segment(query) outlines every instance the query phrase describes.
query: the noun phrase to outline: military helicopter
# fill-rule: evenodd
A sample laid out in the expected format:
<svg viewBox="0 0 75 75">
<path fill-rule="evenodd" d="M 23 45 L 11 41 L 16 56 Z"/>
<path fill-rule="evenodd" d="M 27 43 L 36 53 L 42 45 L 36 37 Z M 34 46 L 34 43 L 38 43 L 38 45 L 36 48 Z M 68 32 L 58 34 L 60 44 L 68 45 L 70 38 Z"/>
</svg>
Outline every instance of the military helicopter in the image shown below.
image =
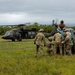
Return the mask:
<svg viewBox="0 0 75 75">
<path fill-rule="evenodd" d="M 12 29 L 6 32 L 2 37 L 4 39 L 15 41 L 17 40 L 18 41 L 22 41 L 22 39 L 26 38 L 27 39 L 34 38 L 36 34 L 36 32 L 37 32 L 35 28 L 24 28 L 22 27 L 28 24 L 29 25 L 31 23 L 24 23 L 26 24 L 13 25 L 11 25 L 15 27 L 16 25 L 17 28 Z M 9 26 L 10 28 L 10 25 Z"/>
<path fill-rule="evenodd" d="M 1 37 L 4 39 L 12 39 L 10 40 L 15 41 L 16 38 L 18 41 L 22 41 L 20 32 L 22 31 L 15 29 L 12 30 L 8 31 Z"/>
<path fill-rule="evenodd" d="M 11 30 L 6 32 L 2 37 L 4 39 L 9 39 L 13 41 L 15 41 L 17 38 L 17 41 L 23 41 L 21 40 L 25 38 L 29 39 L 34 38 L 37 32 L 35 28 L 27 28 L 23 29 L 25 28 L 21 28 L 19 29 L 13 29 Z"/>
</svg>

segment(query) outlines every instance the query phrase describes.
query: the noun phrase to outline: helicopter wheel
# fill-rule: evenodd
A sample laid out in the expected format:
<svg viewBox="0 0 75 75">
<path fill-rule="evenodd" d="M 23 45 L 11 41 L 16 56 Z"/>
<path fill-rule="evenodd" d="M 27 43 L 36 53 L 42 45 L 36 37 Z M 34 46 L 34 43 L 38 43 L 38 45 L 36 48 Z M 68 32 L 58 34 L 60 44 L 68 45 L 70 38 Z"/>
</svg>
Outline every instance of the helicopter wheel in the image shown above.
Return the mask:
<svg viewBox="0 0 75 75">
<path fill-rule="evenodd" d="M 14 37 L 12 40 L 13 41 L 15 41 Z"/>
</svg>

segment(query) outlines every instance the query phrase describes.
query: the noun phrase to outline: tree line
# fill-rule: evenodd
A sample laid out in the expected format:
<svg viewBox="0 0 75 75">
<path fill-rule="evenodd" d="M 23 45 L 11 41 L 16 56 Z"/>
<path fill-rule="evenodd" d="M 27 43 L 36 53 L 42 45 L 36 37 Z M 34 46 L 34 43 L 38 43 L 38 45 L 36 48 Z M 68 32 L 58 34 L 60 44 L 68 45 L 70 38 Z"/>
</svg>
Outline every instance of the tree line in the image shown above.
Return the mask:
<svg viewBox="0 0 75 75">
<path fill-rule="evenodd" d="M 5 33 L 6 31 L 16 28 L 22 28 L 20 27 L 25 28 L 36 28 L 37 32 L 40 28 L 43 28 L 45 32 L 50 33 L 53 29 L 54 27 L 51 25 L 38 24 L 36 21 L 35 23 L 27 25 L 21 24 L 23 25 L 19 24 L 21 25 L 16 25 L 10 26 L 12 25 L 8 26 L 0 26 L 0 35 L 6 34 Z M 75 26 L 70 27 L 73 28 L 75 31 Z"/>
</svg>

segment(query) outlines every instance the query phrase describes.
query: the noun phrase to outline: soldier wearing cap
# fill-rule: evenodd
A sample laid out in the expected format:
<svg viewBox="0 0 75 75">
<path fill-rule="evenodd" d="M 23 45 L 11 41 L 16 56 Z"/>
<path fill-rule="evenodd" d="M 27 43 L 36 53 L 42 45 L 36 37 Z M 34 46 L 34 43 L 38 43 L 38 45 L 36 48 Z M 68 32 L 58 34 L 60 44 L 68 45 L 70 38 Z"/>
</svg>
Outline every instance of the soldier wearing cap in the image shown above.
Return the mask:
<svg viewBox="0 0 75 75">
<path fill-rule="evenodd" d="M 51 54 L 50 53 L 54 54 L 54 41 L 53 43 L 54 37 L 50 37 L 48 38 L 49 42 L 47 43 L 46 44 L 47 50 L 47 54 Z"/>
<path fill-rule="evenodd" d="M 56 53 L 57 49 L 57 47 L 59 47 L 60 53 L 61 56 L 62 54 L 62 35 L 58 30 L 57 32 L 54 36 L 54 42 L 55 40 L 54 49 L 54 53 Z"/>
<path fill-rule="evenodd" d="M 45 46 L 46 43 L 46 41 L 45 41 L 45 35 L 43 33 L 44 32 L 44 29 L 40 29 L 36 36 L 35 35 L 34 44 L 36 44 L 36 55 L 38 55 L 38 51 L 40 51 L 41 54 L 44 55 L 44 53 L 43 53 L 43 45 Z M 39 49 L 40 49 L 40 50 Z"/>
<path fill-rule="evenodd" d="M 65 39 L 63 40 L 65 41 L 61 41 L 64 43 L 64 54 L 65 56 L 67 52 L 68 54 L 69 55 L 73 54 L 71 53 L 71 49 L 73 44 L 71 40 L 71 37 L 69 36 L 65 33 L 63 35 Z"/>
<path fill-rule="evenodd" d="M 65 30 L 66 29 L 66 25 L 65 25 L 63 20 L 61 20 L 59 26 L 58 24 L 58 29 L 56 29 L 60 31 L 61 30 Z"/>
</svg>

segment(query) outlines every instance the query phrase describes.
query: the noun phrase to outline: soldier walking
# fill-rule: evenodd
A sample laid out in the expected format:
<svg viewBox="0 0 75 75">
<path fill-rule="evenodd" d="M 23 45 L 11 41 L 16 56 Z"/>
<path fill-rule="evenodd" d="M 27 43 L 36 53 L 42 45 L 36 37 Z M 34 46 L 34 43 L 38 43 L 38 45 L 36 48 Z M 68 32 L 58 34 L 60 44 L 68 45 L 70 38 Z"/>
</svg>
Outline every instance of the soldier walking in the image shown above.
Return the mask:
<svg viewBox="0 0 75 75">
<path fill-rule="evenodd" d="M 37 56 L 39 51 L 40 51 L 41 54 L 44 55 L 43 50 L 43 44 L 45 47 L 46 42 L 45 39 L 45 35 L 43 34 L 44 30 L 45 29 L 40 29 L 36 36 L 34 40 L 34 44 L 36 44 L 36 56 Z M 40 49 L 41 50 L 39 50 L 39 49 Z"/>
</svg>

